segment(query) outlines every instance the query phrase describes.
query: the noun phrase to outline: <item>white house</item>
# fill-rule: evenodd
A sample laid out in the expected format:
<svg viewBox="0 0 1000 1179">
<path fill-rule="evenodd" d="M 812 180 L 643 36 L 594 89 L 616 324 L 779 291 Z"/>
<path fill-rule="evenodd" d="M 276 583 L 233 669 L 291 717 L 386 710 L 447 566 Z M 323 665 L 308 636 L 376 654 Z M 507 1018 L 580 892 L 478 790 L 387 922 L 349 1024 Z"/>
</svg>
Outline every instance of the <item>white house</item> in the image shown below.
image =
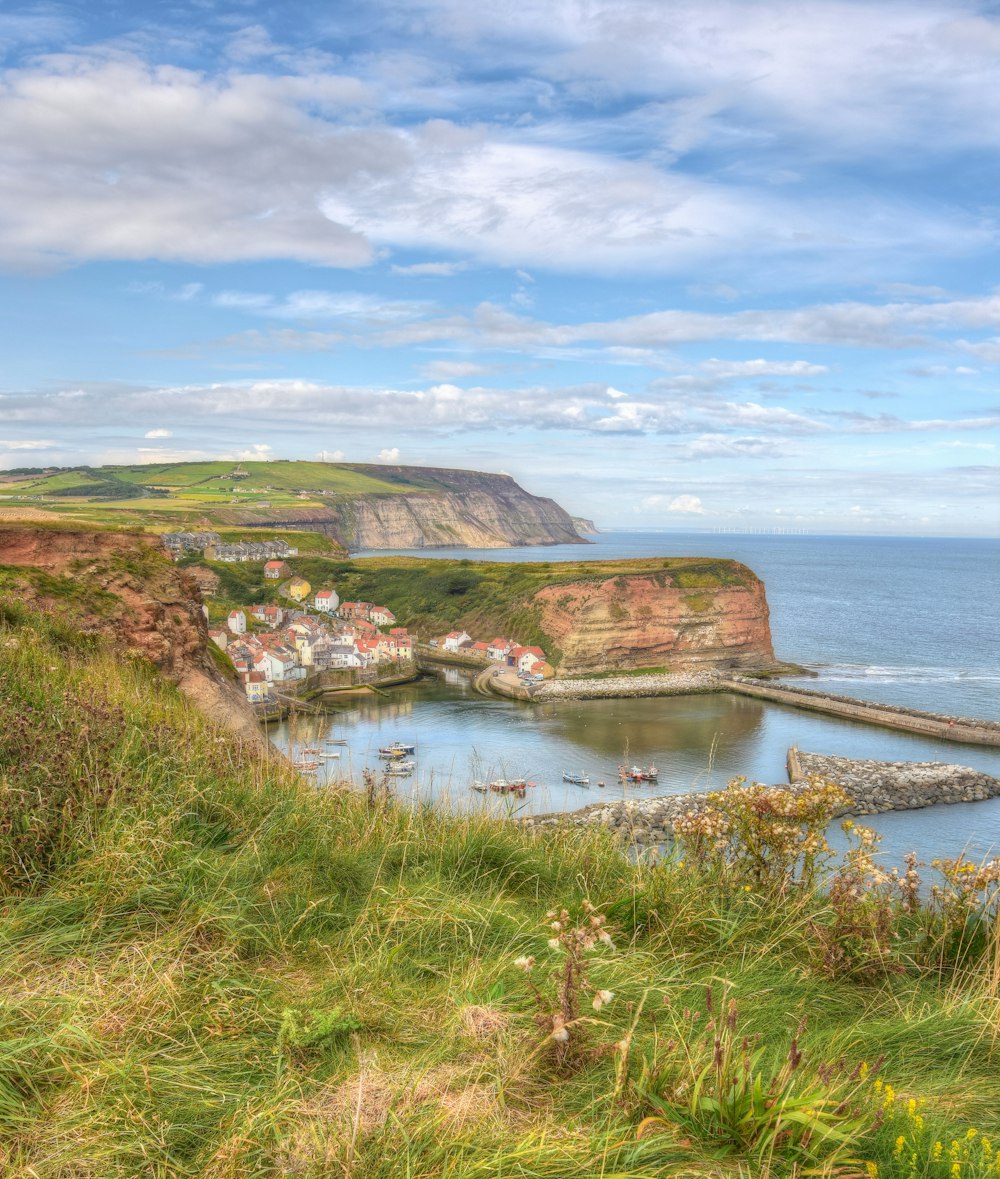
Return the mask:
<svg viewBox="0 0 1000 1179">
<path fill-rule="evenodd" d="M 511 640 L 498 637 L 490 641 L 486 653 L 489 660 L 506 663 L 507 659 L 509 653 L 516 644 Z"/>
<path fill-rule="evenodd" d="M 369 620 L 377 626 L 389 626 L 396 622 L 396 617 L 387 607 L 375 605 L 371 609 L 369 613 Z"/>
<path fill-rule="evenodd" d="M 363 666 L 362 660 L 353 643 L 334 643 L 327 648 L 326 655 L 328 666 L 332 669 L 359 668 Z"/>
<path fill-rule="evenodd" d="M 227 624 L 230 631 L 238 635 L 243 635 L 246 631 L 246 616 L 243 610 L 232 610 L 228 617 Z"/>
<path fill-rule="evenodd" d="M 466 631 L 452 631 L 444 639 L 441 645 L 443 650 L 451 652 L 457 652 L 461 643 L 471 640 L 472 637 Z"/>
<path fill-rule="evenodd" d="M 545 660 L 545 654 L 542 648 L 534 647 L 516 647 L 511 650 L 507 661 L 512 661 L 519 673 L 529 673 L 536 662 L 541 662 Z"/>
<path fill-rule="evenodd" d="M 338 608 L 340 603 L 339 596 L 333 589 L 319 590 L 315 595 L 314 600 L 315 608 L 325 613 L 334 613 Z"/>
</svg>

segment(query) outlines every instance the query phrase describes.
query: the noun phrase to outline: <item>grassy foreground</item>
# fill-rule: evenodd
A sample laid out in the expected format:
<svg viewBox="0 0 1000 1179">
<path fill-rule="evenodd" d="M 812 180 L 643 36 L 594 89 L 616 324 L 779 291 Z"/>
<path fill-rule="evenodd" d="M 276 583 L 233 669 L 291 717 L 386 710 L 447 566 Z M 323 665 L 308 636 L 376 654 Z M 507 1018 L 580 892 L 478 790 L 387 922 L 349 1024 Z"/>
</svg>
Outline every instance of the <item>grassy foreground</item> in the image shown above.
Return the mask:
<svg viewBox="0 0 1000 1179">
<path fill-rule="evenodd" d="M 550 836 L 475 816 L 460 818 L 398 805 L 380 789 L 315 792 L 281 765 L 251 758 L 195 713 L 142 663 L 120 663 L 98 643 L 7 601 L 0 620 L 0 1174 L 42 1179 L 139 1176 L 570 1177 L 851 1175 L 955 1179 L 999 1174 L 989 1137 L 1000 1134 L 1000 959 L 990 881 L 953 867 L 933 908 L 871 870 L 866 842 L 822 891 L 816 817 L 823 811 L 768 812 L 760 793 L 686 833 L 683 853 L 664 865 L 631 864 L 599 833 Z M 983 887 L 976 905 L 961 879 Z"/>
</svg>

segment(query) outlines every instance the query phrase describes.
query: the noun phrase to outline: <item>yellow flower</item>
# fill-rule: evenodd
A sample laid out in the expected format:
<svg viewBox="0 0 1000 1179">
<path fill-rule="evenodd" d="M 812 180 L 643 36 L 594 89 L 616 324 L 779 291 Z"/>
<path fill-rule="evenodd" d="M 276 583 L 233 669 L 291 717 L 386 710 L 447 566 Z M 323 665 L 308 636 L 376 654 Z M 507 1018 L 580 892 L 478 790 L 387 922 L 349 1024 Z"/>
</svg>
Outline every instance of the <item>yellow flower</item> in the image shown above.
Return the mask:
<svg viewBox="0 0 1000 1179">
<path fill-rule="evenodd" d="M 870 1070 L 867 1062 L 862 1061 L 859 1070 L 859 1077 L 862 1081 L 866 1079 Z"/>
<path fill-rule="evenodd" d="M 960 1179 L 961 1173 L 961 1167 L 960 1163 L 956 1161 L 952 1165 L 950 1169 L 950 1174 L 953 1179 Z"/>
<path fill-rule="evenodd" d="M 931 1157 L 933 1161 L 938 1161 L 941 1159 L 943 1151 L 943 1143 L 939 1140 L 933 1144 L 931 1152 Z"/>
<path fill-rule="evenodd" d="M 869 1179 L 878 1179 L 879 1175 L 879 1171 L 877 1163 L 870 1161 L 866 1163 L 866 1174 Z"/>
<path fill-rule="evenodd" d="M 743 891 L 747 892 L 751 892 L 752 890 L 751 886 L 748 884 L 743 886 Z"/>
<path fill-rule="evenodd" d="M 894 1157 L 901 1157 L 905 1144 L 905 1139 L 904 1135 L 899 1135 L 895 1141 Z"/>
</svg>

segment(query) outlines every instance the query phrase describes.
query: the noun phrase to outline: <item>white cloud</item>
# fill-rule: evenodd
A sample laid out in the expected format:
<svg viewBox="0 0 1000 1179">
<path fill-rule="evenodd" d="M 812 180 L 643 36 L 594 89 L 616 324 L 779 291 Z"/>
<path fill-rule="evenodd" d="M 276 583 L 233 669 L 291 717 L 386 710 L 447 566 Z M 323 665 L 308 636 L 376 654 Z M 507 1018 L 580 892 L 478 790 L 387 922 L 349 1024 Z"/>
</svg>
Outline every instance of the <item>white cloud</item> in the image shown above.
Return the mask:
<svg viewBox="0 0 1000 1179">
<path fill-rule="evenodd" d="M 703 514 L 704 510 L 701 500 L 698 496 L 686 494 L 673 498 L 667 506 L 667 510 L 673 512 L 691 514 Z"/>
<path fill-rule="evenodd" d="M 421 372 L 426 378 L 437 381 L 451 381 L 485 373 L 489 370 L 488 366 L 472 361 L 443 359 L 426 363 L 421 366 Z"/>
<path fill-rule="evenodd" d="M 172 437 L 172 431 L 165 428 L 155 428 L 147 431 L 143 436 L 147 439 L 164 439 Z"/>
<path fill-rule="evenodd" d="M 669 512 L 688 514 L 704 514 L 704 509 L 700 497 L 688 494 L 673 497 L 657 494 L 644 497 L 640 502 L 639 506 L 640 510 L 655 511 L 665 510 Z"/>
<path fill-rule="evenodd" d="M 781 361 L 758 359 L 739 361 L 730 361 L 710 359 L 700 363 L 700 369 L 712 376 L 722 379 L 773 376 L 790 376 L 803 377 L 821 375 L 830 372 L 827 366 L 811 363 L 803 360 Z"/>
<path fill-rule="evenodd" d="M 324 450 L 315 455 L 316 459 L 322 462 L 336 463 L 344 461 L 346 456 L 344 451 L 339 450 L 329 451 Z"/>
<path fill-rule="evenodd" d="M 451 262 L 439 261 L 437 262 L 426 262 L 407 265 L 394 265 L 390 267 L 392 273 L 400 276 L 435 277 L 450 277 L 468 268 L 468 264 L 463 262 Z"/>
<path fill-rule="evenodd" d="M 376 462 L 384 464 L 398 464 L 400 461 L 400 451 L 397 446 L 392 448 L 384 448 L 380 450 L 376 457 Z"/>
<path fill-rule="evenodd" d="M 24 451 L 47 450 L 53 448 L 58 444 L 51 440 L 0 440 L 0 450 L 11 451 Z"/>
</svg>

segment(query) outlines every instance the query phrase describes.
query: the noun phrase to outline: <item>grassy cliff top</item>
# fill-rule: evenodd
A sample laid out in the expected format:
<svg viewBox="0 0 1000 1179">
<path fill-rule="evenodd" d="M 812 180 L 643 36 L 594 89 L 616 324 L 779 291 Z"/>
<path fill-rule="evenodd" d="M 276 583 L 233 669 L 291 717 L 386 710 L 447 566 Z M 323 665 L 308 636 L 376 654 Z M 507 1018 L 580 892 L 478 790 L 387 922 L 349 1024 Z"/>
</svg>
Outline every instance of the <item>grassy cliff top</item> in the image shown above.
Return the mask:
<svg viewBox="0 0 1000 1179">
<path fill-rule="evenodd" d="M 1000 1132 L 1000 1054 L 995 1027 L 1000 993 L 995 908 L 935 925 L 931 910 L 878 900 L 885 888 L 862 878 L 855 886 L 863 902 L 839 915 L 831 892 L 765 875 L 738 857 L 724 873 L 694 853 L 656 865 L 628 860 L 604 833 L 534 832 L 505 821 L 402 805 L 377 787 L 368 792 L 304 786 L 281 761 L 252 757 L 192 710 L 142 662 L 117 662 L 99 641 L 0 596 L 0 1170 L 4 1175 L 120 1179 L 148 1176 L 512 1179 L 819 1176 L 947 1179 L 953 1151 L 961 1177 L 996 1175 L 981 1143 Z"/>
</svg>

